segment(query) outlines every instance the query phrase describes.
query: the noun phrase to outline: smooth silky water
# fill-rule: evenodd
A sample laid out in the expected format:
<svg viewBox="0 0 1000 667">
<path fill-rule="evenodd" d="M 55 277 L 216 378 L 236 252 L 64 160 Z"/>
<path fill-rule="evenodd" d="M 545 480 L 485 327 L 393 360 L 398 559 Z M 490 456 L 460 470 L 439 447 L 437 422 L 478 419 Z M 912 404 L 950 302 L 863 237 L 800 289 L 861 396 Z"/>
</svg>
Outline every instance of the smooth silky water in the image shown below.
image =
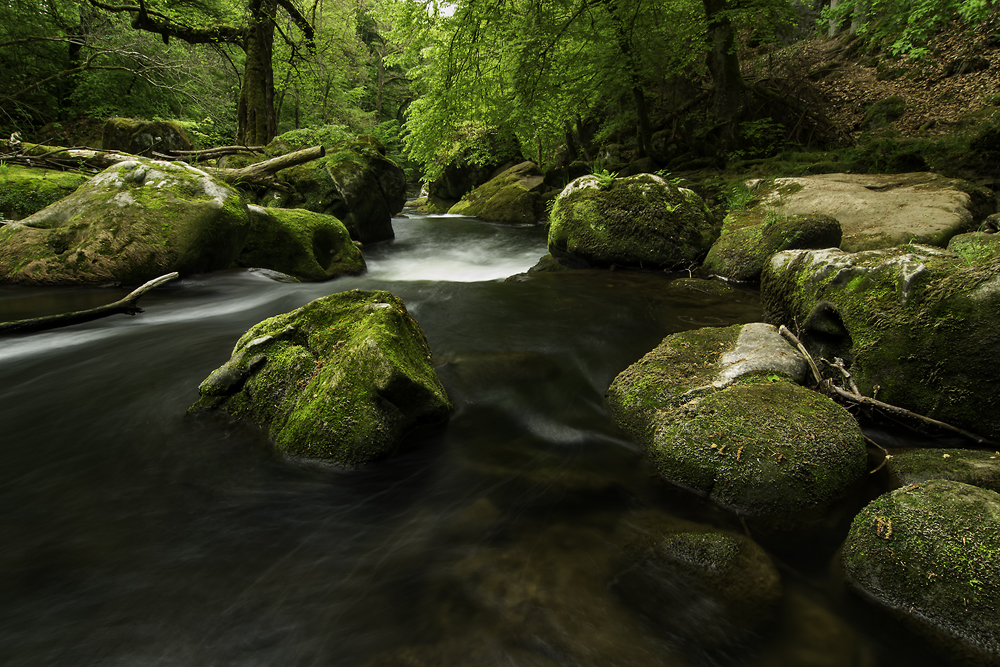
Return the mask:
<svg viewBox="0 0 1000 667">
<path fill-rule="evenodd" d="M 750 290 L 719 297 L 675 284 L 676 275 L 615 271 L 574 271 L 505 278 L 525 271 L 545 253 L 544 229 L 494 225 L 452 215 L 394 220 L 397 240 L 367 248 L 368 273 L 321 284 L 285 284 L 253 270 L 225 272 L 179 280 L 143 297 L 144 314 L 0 340 L 0 666 L 385 665 L 854 665 L 932 660 L 895 626 L 885 625 L 831 583 L 832 549 L 797 558 L 778 554 L 787 597 L 774 631 L 758 639 L 718 647 L 691 640 L 715 617 L 682 578 L 672 582 L 677 621 L 658 628 L 626 606 L 613 592 L 625 523 L 652 510 L 740 531 L 734 519 L 656 481 L 638 448 L 610 419 L 603 396 L 613 377 L 674 331 L 760 320 L 759 298 Z M 253 324 L 327 294 L 353 289 L 387 289 L 402 298 L 429 338 L 436 365 L 456 409 L 447 427 L 412 436 L 394 457 L 359 472 L 275 457 L 262 433 L 218 420 L 185 416 L 201 381 L 228 358 L 237 339 Z M 118 298 L 125 290 L 0 288 L 0 321 L 91 307 Z"/>
</svg>

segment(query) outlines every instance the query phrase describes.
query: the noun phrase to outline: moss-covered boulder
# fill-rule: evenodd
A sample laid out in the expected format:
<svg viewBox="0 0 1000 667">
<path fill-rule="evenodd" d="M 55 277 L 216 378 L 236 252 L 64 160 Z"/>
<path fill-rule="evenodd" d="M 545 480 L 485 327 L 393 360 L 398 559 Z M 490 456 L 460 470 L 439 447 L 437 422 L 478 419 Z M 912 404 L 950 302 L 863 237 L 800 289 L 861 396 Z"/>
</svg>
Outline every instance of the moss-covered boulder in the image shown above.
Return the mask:
<svg viewBox="0 0 1000 667">
<path fill-rule="evenodd" d="M 717 647 L 745 641 L 772 621 L 783 592 L 780 576 L 773 562 L 764 550 L 749 538 L 649 512 L 625 518 L 626 528 L 622 533 L 635 535 L 623 547 L 621 559 L 622 568 L 615 577 L 613 587 L 627 604 L 668 634 L 685 636 L 689 640 Z"/>
<path fill-rule="evenodd" d="M 947 249 L 970 263 L 980 263 L 991 258 L 1000 257 L 1000 233 L 986 233 L 978 231 L 957 235 L 948 242 Z"/>
<path fill-rule="evenodd" d="M 294 189 L 292 196 L 271 192 L 263 201 L 264 205 L 288 208 L 300 208 L 337 217 L 346 227 L 354 240 L 367 244 L 394 238 L 391 218 L 402 210 L 406 200 L 406 181 L 404 171 L 384 154 L 385 150 L 373 137 L 361 136 L 328 148 L 327 153 L 323 158 L 283 170 L 280 177 Z"/>
<path fill-rule="evenodd" d="M 889 474 L 895 486 L 900 487 L 923 482 L 933 479 L 942 479 L 956 481 L 1000 492 L 1000 453 L 993 450 L 980 450 L 928 448 L 893 452 L 887 463 Z"/>
<path fill-rule="evenodd" d="M 836 219 L 826 215 L 766 215 L 759 209 L 750 209 L 757 215 L 747 215 L 743 212 L 731 212 L 724 220 L 721 235 L 712 246 L 705 259 L 704 266 L 717 275 L 740 281 L 758 280 L 766 260 L 773 254 L 783 250 L 796 248 L 811 249 L 838 247 L 841 242 L 841 227 Z"/>
<path fill-rule="evenodd" d="M 121 162 L 100 173 L 70 195 L 23 220 L 0 227 L 0 282 L 31 284 L 71 284 L 140 283 L 175 270 L 183 275 L 229 268 L 243 246 L 250 224 L 246 205 L 235 190 L 198 169 L 185 164 L 138 159 Z"/>
<path fill-rule="evenodd" d="M 1000 256 L 988 256 L 976 261 L 928 246 L 910 246 L 849 254 L 838 250 L 791 250 L 774 255 L 763 270 L 761 285 L 762 302 L 772 322 L 801 326 L 803 343 L 816 356 L 845 358 L 862 392 L 870 396 L 878 386 L 878 399 L 989 437 L 1000 437 L 1000 394 L 996 390 L 996 379 L 1000 374 Z"/>
<path fill-rule="evenodd" d="M 544 177 L 533 162 L 527 161 L 514 166 L 469 193 L 460 201 L 450 208 L 449 213 L 478 217 L 485 221 L 517 224 L 525 224 L 536 223 L 544 212 L 539 204 L 541 195 L 545 187 Z"/>
<path fill-rule="evenodd" d="M 606 396 L 614 419 L 644 446 L 659 475 L 753 521 L 758 528 L 773 534 L 812 528 L 836 516 L 830 511 L 865 476 L 866 451 L 860 430 L 852 415 L 829 399 L 794 383 L 805 374 L 805 361 L 769 325 L 753 324 L 691 331 L 670 335 L 655 349 L 616 377 Z"/>
<path fill-rule="evenodd" d="M 25 167 L 14 165 L 1 165 L 0 170 L 0 219 L 19 220 L 40 210 L 67 196 L 89 180 L 89 176 L 77 173 Z"/>
<path fill-rule="evenodd" d="M 836 173 L 753 181 L 748 183 L 755 191 L 756 208 L 789 216 L 794 215 L 823 214 L 834 217 L 840 222 L 843 233 L 841 248 L 850 251 L 886 248 L 911 241 L 944 247 L 952 236 L 974 230 L 979 222 L 996 209 L 995 198 L 989 190 L 964 181 L 922 172 L 901 174 L 850 174 Z"/>
<path fill-rule="evenodd" d="M 346 467 L 356 467 L 384 457 L 396 449 L 406 434 L 415 428 L 445 421 L 452 407 L 434 369 L 426 337 L 400 300 L 388 292 L 355 290 L 317 299 L 292 312 L 271 318 L 251 328 L 236 344 L 230 361 L 215 371 L 199 386 L 200 398 L 191 408 L 192 413 L 218 411 L 267 430 L 276 450 L 285 455 L 319 459 Z"/>
<path fill-rule="evenodd" d="M 1000 665 L 1000 559 L 1000 494 L 954 481 L 934 480 L 902 488 L 875 499 L 855 518 L 842 552 L 843 568 L 849 585 L 868 600 L 890 611 L 941 647 L 943 653 L 953 660 L 975 665 Z"/>
<path fill-rule="evenodd" d="M 718 235 L 712 215 L 699 196 L 690 190 L 679 187 L 653 174 L 642 174 L 622 179 L 609 179 L 591 175 L 576 179 L 561 192 L 551 211 L 547 248 L 554 257 L 570 265 L 605 267 L 615 266 L 654 269 L 686 268 L 703 258 Z"/>
<path fill-rule="evenodd" d="M 168 121 L 150 121 L 122 118 L 110 118 L 104 124 L 101 146 L 104 150 L 115 150 L 137 155 L 149 155 L 149 151 L 191 150 L 192 146 L 190 138 L 182 126 L 177 123 Z"/>
<path fill-rule="evenodd" d="M 283 209 L 249 206 L 251 229 L 241 252 L 236 261 L 236 266 L 267 268 L 307 281 L 323 281 L 345 274 L 357 274 L 365 271 L 366 265 L 360 249 L 355 245 L 343 224 L 334 217 L 300 209 Z"/>
</svg>

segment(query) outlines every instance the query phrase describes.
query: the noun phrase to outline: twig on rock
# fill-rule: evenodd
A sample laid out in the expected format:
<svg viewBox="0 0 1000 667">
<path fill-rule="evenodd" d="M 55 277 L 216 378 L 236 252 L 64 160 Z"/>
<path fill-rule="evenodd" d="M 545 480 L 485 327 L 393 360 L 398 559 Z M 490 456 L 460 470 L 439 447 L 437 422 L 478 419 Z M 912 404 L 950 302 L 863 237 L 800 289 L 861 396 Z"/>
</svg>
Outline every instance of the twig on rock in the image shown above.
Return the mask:
<svg viewBox="0 0 1000 667">
<path fill-rule="evenodd" d="M 867 436 L 863 435 L 864 439 L 869 443 L 882 451 L 884 455 L 883 461 L 874 469 L 869 474 L 874 474 L 887 464 L 888 460 L 892 458 L 892 454 L 889 454 L 888 450 L 883 447 L 873 440 Z"/>
<path fill-rule="evenodd" d="M 122 299 L 113 303 L 86 310 L 36 318 L 0 323 L 0 335 L 4 335 L 33 332 L 77 324 L 120 313 L 132 315 L 143 312 L 137 305 L 138 299 L 153 288 L 175 279 L 180 275 L 176 271 L 151 280 L 134 290 Z"/>
<path fill-rule="evenodd" d="M 900 416 L 942 429 L 962 436 L 980 445 L 998 446 L 1000 443 L 964 430 L 951 425 L 878 400 L 861 395 L 852 379 L 851 384 L 853 391 L 849 391 L 836 385 L 831 381 L 822 379 L 815 361 L 796 336 L 782 324 L 778 332 L 795 345 L 803 355 L 812 370 L 817 383 L 817 389 L 829 396 L 861 406 L 877 408 L 887 413 Z M 846 373 L 846 368 L 841 370 Z"/>
</svg>

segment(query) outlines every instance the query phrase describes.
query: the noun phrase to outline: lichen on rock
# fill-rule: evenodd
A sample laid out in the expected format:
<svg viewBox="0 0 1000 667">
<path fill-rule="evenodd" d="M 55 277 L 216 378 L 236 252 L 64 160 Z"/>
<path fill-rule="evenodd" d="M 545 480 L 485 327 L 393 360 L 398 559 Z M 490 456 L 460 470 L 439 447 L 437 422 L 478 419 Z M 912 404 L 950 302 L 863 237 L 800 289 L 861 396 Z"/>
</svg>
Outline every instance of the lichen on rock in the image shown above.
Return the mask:
<svg viewBox="0 0 1000 667">
<path fill-rule="evenodd" d="M 218 411 L 267 430 L 276 450 L 284 455 L 320 459 L 346 468 L 364 465 L 392 453 L 410 430 L 446 421 L 452 407 L 431 362 L 431 354 L 425 336 L 400 299 L 387 292 L 354 290 L 318 299 L 294 311 L 265 320 L 248 331 L 237 343 L 229 362 L 211 374 L 199 388 L 201 398 L 190 408 L 192 413 Z"/>
<path fill-rule="evenodd" d="M 657 348 L 617 376 L 608 391 L 609 406 L 616 421 L 645 446 L 652 463 L 665 480 L 696 493 L 755 522 L 756 527 L 772 533 L 809 529 L 827 520 L 827 513 L 865 476 L 866 454 L 861 432 L 853 416 L 832 401 L 793 382 L 804 374 L 804 363 L 774 329 L 760 324 L 696 330 L 668 336 Z M 771 353 L 764 342 L 775 339 Z"/>
<path fill-rule="evenodd" d="M 539 203 L 544 184 L 544 177 L 533 162 L 527 161 L 514 166 L 484 184 L 479 186 L 450 208 L 448 213 L 479 217 L 487 221 L 514 224 L 529 224 L 537 222 L 539 218 Z"/>
<path fill-rule="evenodd" d="M 1000 564 L 996 556 L 1000 551 L 1000 494 L 954 481 L 933 480 L 899 489 L 875 499 L 855 518 L 841 555 L 847 582 L 862 596 L 893 613 L 939 646 L 943 654 L 967 664 L 1000 665 L 1000 625 L 996 620 L 1000 605 Z"/>
<path fill-rule="evenodd" d="M 246 206 L 237 191 L 190 165 L 137 158 L 116 164 L 97 175 L 70 195 L 26 218 L 0 228 L 0 281 L 30 284 L 140 283 L 175 270 L 183 275 L 229 268 L 242 247 L 250 226 Z"/>
<path fill-rule="evenodd" d="M 597 176 L 583 176 L 566 186 L 555 201 L 550 217 L 548 249 L 559 261 L 597 267 L 615 266 L 652 269 L 673 269 L 689 267 L 705 256 L 718 234 L 713 216 L 699 196 L 692 191 L 681 188 L 653 174 L 641 174 L 604 184 Z"/>
<path fill-rule="evenodd" d="M 1000 372 L 1000 358 L 994 351 L 1000 348 L 1000 256 L 986 254 L 975 260 L 932 247 L 913 244 L 890 249 L 852 253 L 835 250 L 792 250 L 774 254 L 762 273 L 761 294 L 770 322 L 802 327 L 801 339 L 814 356 L 845 358 L 862 393 L 871 396 L 878 386 L 878 399 L 988 437 L 1000 436 L 1000 397 L 995 388 Z"/>
</svg>

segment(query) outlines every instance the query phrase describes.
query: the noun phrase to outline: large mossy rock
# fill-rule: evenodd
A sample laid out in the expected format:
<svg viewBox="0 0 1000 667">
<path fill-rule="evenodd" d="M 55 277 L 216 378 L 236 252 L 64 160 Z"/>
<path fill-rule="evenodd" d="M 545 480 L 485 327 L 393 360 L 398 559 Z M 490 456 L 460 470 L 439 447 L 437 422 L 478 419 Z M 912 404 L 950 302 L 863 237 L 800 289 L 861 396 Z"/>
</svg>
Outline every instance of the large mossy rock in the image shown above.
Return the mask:
<svg viewBox="0 0 1000 667">
<path fill-rule="evenodd" d="M 890 478 L 895 486 L 907 486 L 935 479 L 942 479 L 956 481 L 994 491 L 1000 492 L 1000 455 L 996 451 L 960 449 L 923 448 L 905 451 L 894 451 L 886 465 Z"/>
<path fill-rule="evenodd" d="M 849 254 L 835 249 L 786 251 L 773 256 L 762 273 L 761 290 L 763 306 L 772 322 L 801 327 L 803 342 L 814 356 L 845 358 L 862 392 L 870 396 L 878 385 L 878 399 L 989 437 L 1000 437 L 1000 395 L 995 388 L 1000 369 L 1000 256 L 987 255 L 975 261 L 929 246 L 910 246 Z"/>
<path fill-rule="evenodd" d="M 322 281 L 346 274 L 358 274 L 365 270 L 366 264 L 360 249 L 355 245 L 343 224 L 334 217 L 300 209 L 280 209 L 249 206 L 251 230 L 236 262 L 236 266 L 266 268 L 309 281 Z"/>
<path fill-rule="evenodd" d="M 861 432 L 852 415 L 829 399 L 794 383 L 805 374 L 805 361 L 768 325 L 754 324 L 690 331 L 668 336 L 658 347 L 617 376 L 606 394 L 614 419 L 643 445 L 659 474 L 669 482 L 692 491 L 751 520 L 761 530 L 772 534 L 814 528 L 836 516 L 830 511 L 864 477 L 867 457 Z"/>
<path fill-rule="evenodd" d="M 0 219 L 9 220 L 20 220 L 50 205 L 67 196 L 89 180 L 89 177 L 78 173 L 26 167 L 15 165 L 2 165 L 0 169 Z"/>
<path fill-rule="evenodd" d="M 699 196 L 692 191 L 681 188 L 653 174 L 640 175 L 603 182 L 598 176 L 584 176 L 573 181 L 557 197 L 551 213 L 547 247 L 553 256 L 569 265 L 603 267 L 615 266 L 654 269 L 682 268 L 691 266 L 704 256 L 718 235 L 712 215 Z"/>
<path fill-rule="evenodd" d="M 169 121 L 148 121 L 124 118 L 111 118 L 106 121 L 103 130 L 101 146 L 104 150 L 122 151 L 133 155 L 149 155 L 149 151 L 155 150 L 162 152 L 169 150 L 192 150 L 192 144 L 184 128 L 177 123 Z"/>
<path fill-rule="evenodd" d="M 0 282 L 31 284 L 71 284 L 140 283 L 175 270 L 183 275 L 229 268 L 243 246 L 250 226 L 247 208 L 238 192 L 202 171 L 186 164 L 137 159 L 118 163 L 93 178 L 70 195 L 23 220 L 0 227 Z"/>
<path fill-rule="evenodd" d="M 542 192 L 545 188 L 544 177 L 533 162 L 527 161 L 514 166 L 469 193 L 460 201 L 450 208 L 449 213 L 478 217 L 484 221 L 518 224 L 529 224 L 538 222 L 541 213 L 539 203 Z"/>
<path fill-rule="evenodd" d="M 278 452 L 291 456 L 321 459 L 347 468 L 363 465 L 392 453 L 410 430 L 446 421 L 452 407 L 434 369 L 425 336 L 400 299 L 387 292 L 354 290 L 317 299 L 294 311 L 265 320 L 252 328 L 237 342 L 230 361 L 212 373 L 199 387 L 201 397 L 191 409 L 192 414 L 215 410 L 267 430 Z"/>
<path fill-rule="evenodd" d="M 932 173 L 886 174 L 848 174 L 838 173 L 775 179 L 771 181 L 756 181 L 750 184 L 755 190 L 758 208 L 779 210 L 783 215 L 803 215 L 820 214 L 832 216 L 840 222 L 843 232 L 841 248 L 850 251 L 885 248 L 912 241 L 945 247 L 952 236 L 974 230 L 977 223 L 995 210 L 996 202 L 991 192 L 961 180 L 945 178 Z"/>
<path fill-rule="evenodd" d="M 893 613 L 941 647 L 943 653 L 966 664 L 1000 665 L 1000 558 L 1000 494 L 953 481 L 933 480 L 899 489 L 875 499 L 855 518 L 841 555 L 847 582 L 862 596 Z"/>
<path fill-rule="evenodd" d="M 281 171 L 281 178 L 295 190 L 291 198 L 277 192 L 265 197 L 263 203 L 268 206 L 274 204 L 289 208 L 300 208 L 337 217 L 346 227 L 354 240 L 367 244 L 394 238 L 391 218 L 402 210 L 406 200 L 406 181 L 404 171 L 385 155 L 385 148 L 373 137 L 361 136 L 328 148 L 323 158 Z M 286 146 L 279 137 L 270 153 L 281 152 L 278 148 Z"/>
<path fill-rule="evenodd" d="M 714 273 L 732 280 L 745 281 L 758 280 L 767 259 L 776 252 L 789 249 L 813 249 L 839 247 L 842 236 L 840 224 L 837 220 L 827 215 L 767 215 L 759 209 L 753 209 L 757 215 L 752 217 L 731 212 L 724 220 L 721 235 L 712 246 L 705 259 L 704 266 Z"/>
</svg>

